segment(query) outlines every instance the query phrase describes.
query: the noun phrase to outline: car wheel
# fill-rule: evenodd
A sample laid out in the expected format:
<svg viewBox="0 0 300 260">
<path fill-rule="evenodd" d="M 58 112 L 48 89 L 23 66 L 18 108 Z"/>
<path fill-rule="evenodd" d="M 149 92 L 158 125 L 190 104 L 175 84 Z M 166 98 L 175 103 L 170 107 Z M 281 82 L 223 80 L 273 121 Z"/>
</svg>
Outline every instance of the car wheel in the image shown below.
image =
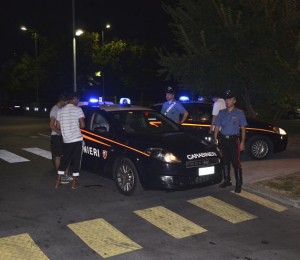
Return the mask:
<svg viewBox="0 0 300 260">
<path fill-rule="evenodd" d="M 262 160 L 267 158 L 269 155 L 273 153 L 273 145 L 271 141 L 267 138 L 262 136 L 254 136 L 247 141 L 246 148 L 247 153 L 251 156 L 251 158 L 258 160 Z"/>
<path fill-rule="evenodd" d="M 126 158 L 122 158 L 115 162 L 114 169 L 115 182 L 118 189 L 121 193 L 128 196 L 134 193 L 137 194 L 144 190 L 141 186 L 138 175 L 138 173 L 134 165 L 130 159 Z"/>
</svg>

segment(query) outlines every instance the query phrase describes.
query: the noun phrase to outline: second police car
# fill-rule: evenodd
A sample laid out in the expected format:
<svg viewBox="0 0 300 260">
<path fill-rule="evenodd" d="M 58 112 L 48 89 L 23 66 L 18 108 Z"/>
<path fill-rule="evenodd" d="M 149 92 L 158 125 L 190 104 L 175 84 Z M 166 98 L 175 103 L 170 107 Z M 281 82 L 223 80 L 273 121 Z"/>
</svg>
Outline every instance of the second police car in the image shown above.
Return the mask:
<svg viewBox="0 0 300 260">
<path fill-rule="evenodd" d="M 83 149 L 82 168 L 108 177 L 114 180 L 118 189 L 122 194 L 129 195 L 144 188 L 157 189 L 181 189 L 219 183 L 222 179 L 222 168 L 220 156 L 216 147 L 211 145 L 207 141 L 198 139 L 185 132 L 176 124 L 163 115 L 149 108 L 129 105 L 102 104 L 94 106 L 81 106 L 85 115 L 86 128 L 82 130 L 85 145 Z"/>
<path fill-rule="evenodd" d="M 274 153 L 280 152 L 286 150 L 288 139 L 288 135 L 283 129 L 268 123 L 257 120 L 253 118 L 246 117 L 248 125 L 246 128 L 246 153 L 253 159 L 258 160 L 262 160 L 267 158 Z M 191 101 L 187 98 L 180 100 L 182 104 L 189 113 L 189 116 L 183 126 L 187 131 L 199 136 L 208 140 L 211 138 L 209 131 L 211 125 L 212 115 L 211 115 L 213 106 L 211 103 L 202 101 Z M 151 108 L 157 111 L 161 111 L 162 103 L 161 103 L 151 105 Z"/>
</svg>

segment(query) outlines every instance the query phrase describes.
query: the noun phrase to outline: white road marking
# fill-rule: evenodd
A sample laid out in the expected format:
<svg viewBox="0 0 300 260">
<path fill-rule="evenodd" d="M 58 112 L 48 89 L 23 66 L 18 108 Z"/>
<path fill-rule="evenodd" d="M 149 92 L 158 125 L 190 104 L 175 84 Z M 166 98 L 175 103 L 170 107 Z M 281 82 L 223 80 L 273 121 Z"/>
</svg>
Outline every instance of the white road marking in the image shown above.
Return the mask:
<svg viewBox="0 0 300 260">
<path fill-rule="evenodd" d="M 4 150 L 0 150 L 0 158 L 10 163 L 14 163 L 23 162 L 30 161 L 27 159 L 22 157 L 8 151 Z"/>
<path fill-rule="evenodd" d="M 24 150 L 28 152 L 32 153 L 45 158 L 48 159 L 52 159 L 51 151 L 50 153 L 49 151 L 34 147 L 32 148 L 22 148 L 22 150 Z"/>
</svg>

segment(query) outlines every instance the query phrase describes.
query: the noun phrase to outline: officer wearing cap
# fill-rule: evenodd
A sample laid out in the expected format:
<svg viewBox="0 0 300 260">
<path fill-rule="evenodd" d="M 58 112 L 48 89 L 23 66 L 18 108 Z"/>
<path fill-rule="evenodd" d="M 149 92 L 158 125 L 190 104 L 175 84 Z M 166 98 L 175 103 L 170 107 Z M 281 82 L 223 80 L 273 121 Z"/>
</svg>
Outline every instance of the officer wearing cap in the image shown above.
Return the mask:
<svg viewBox="0 0 300 260">
<path fill-rule="evenodd" d="M 214 140 L 217 145 L 218 143 L 223 155 L 223 166 L 224 182 L 218 187 L 223 188 L 228 186 L 232 186 L 231 182 L 230 173 L 230 164 L 232 164 L 234 170 L 236 182 L 235 191 L 236 193 L 240 193 L 242 184 L 242 170 L 240 160 L 240 151 L 243 151 L 245 148 L 245 141 L 246 131 L 245 127 L 247 123 L 244 113 L 240 110 L 235 107 L 236 99 L 236 95 L 230 90 L 225 91 L 225 97 L 226 109 L 220 111 L 215 120 Z"/>
<path fill-rule="evenodd" d="M 168 87 L 166 90 L 166 100 L 167 100 L 163 105 L 161 111 L 161 113 L 168 117 L 177 123 L 180 124 L 184 123 L 188 116 L 189 115 L 185 108 L 183 107 L 181 103 L 176 100 L 175 99 L 175 92 L 173 88 L 172 87 Z"/>
</svg>

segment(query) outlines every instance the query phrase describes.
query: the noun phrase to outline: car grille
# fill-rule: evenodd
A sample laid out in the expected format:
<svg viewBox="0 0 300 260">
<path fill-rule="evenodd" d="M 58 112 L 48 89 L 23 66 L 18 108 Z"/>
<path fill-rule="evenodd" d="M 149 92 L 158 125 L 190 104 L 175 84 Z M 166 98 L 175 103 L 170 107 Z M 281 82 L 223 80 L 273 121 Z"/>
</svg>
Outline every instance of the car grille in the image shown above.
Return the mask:
<svg viewBox="0 0 300 260">
<path fill-rule="evenodd" d="M 174 184 L 178 186 L 193 185 L 200 184 L 204 184 L 204 183 L 212 181 L 214 178 L 215 180 L 215 176 L 190 176 L 186 178 L 184 177 L 175 177 L 174 180 Z"/>
<path fill-rule="evenodd" d="M 211 166 L 217 164 L 221 163 L 220 162 L 220 158 L 215 157 L 213 158 L 204 158 L 200 160 L 190 161 L 186 162 L 186 166 L 187 168 L 200 167 L 204 167 Z"/>
</svg>

